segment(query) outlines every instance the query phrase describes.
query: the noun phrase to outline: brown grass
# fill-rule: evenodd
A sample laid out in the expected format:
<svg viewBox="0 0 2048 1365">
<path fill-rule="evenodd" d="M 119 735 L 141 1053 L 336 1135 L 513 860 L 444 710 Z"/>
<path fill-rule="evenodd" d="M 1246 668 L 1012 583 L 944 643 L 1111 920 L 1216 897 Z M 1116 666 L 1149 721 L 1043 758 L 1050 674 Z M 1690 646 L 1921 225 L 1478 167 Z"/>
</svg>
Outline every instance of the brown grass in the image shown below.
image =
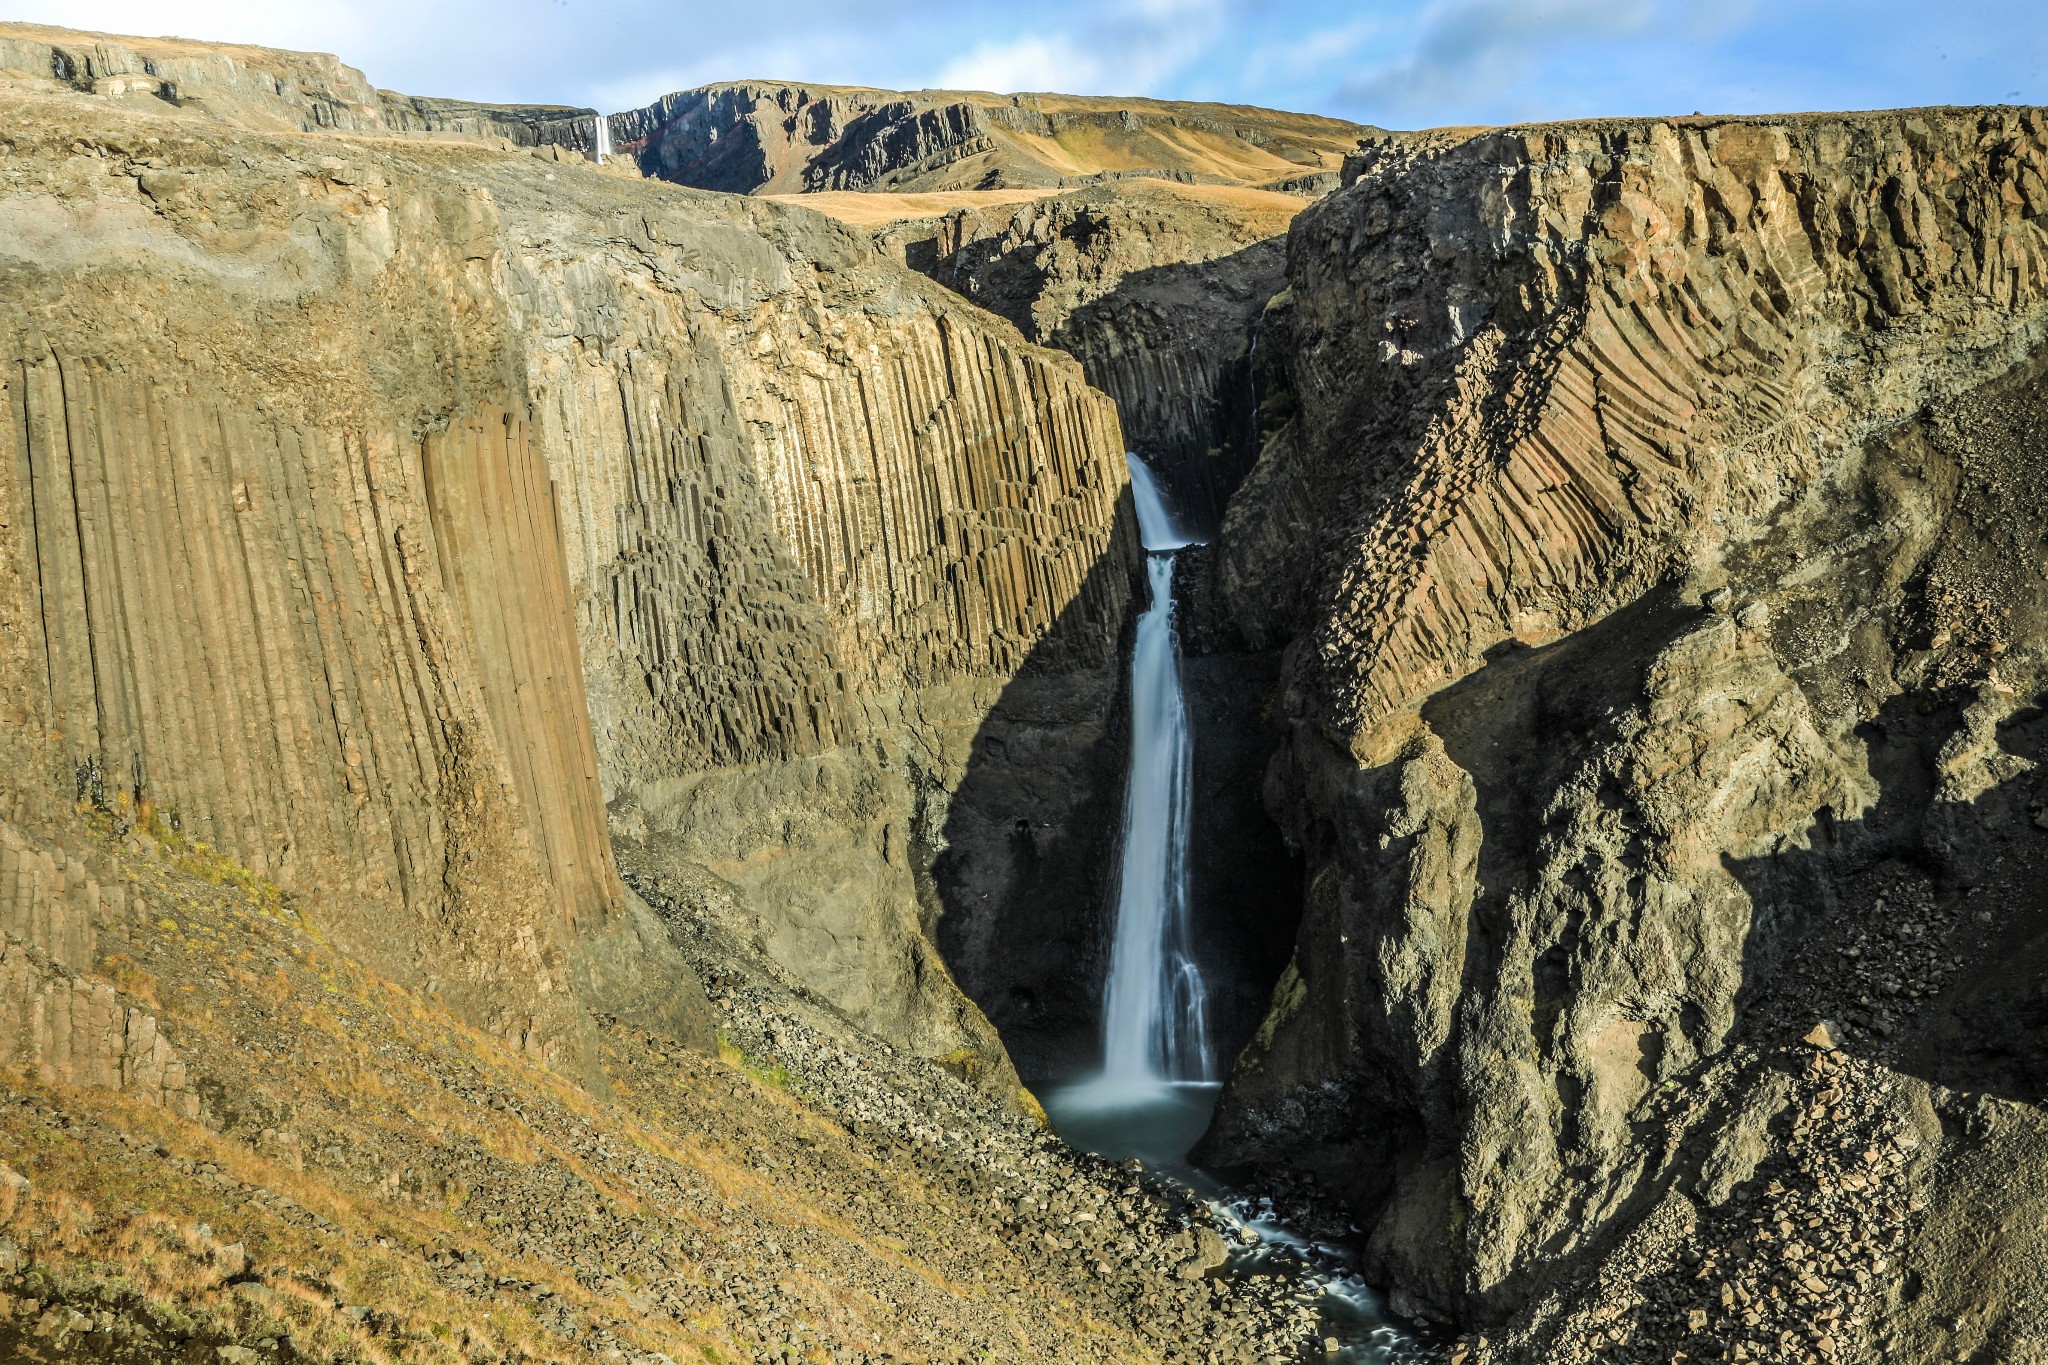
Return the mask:
<svg viewBox="0 0 2048 1365">
<path fill-rule="evenodd" d="M 1058 192 L 1050 189 L 1008 189 L 1004 190 L 897 193 L 838 191 L 762 196 L 776 201 L 812 209 L 853 226 L 870 229 L 899 221 L 940 217 L 958 208 L 980 209 L 1026 203 Z"/>
</svg>

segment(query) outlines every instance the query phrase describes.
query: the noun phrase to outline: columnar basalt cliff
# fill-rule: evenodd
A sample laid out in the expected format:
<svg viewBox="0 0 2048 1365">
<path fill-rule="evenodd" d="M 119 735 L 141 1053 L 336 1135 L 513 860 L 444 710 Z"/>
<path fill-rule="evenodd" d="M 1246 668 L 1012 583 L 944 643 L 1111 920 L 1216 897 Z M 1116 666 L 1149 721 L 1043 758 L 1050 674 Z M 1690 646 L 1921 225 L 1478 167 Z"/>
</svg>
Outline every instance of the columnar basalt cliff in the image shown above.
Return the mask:
<svg viewBox="0 0 2048 1365">
<path fill-rule="evenodd" d="M 8 800 L 47 814 L 76 799 L 142 832 L 198 842 L 293 893 L 321 887 L 350 949 L 548 1055 L 588 1059 L 579 987 L 662 1014 L 660 944 L 612 869 L 611 824 L 644 875 L 738 916 L 742 932 L 862 1025 L 928 1056 L 953 1055 L 1006 1099 L 1015 1085 L 1002 1045 L 931 952 L 935 842 L 974 733 L 1027 657 L 1069 700 L 1037 725 L 1084 764 L 1110 709 L 1135 541 L 1115 528 L 1124 479 L 1115 409 L 1068 362 L 876 255 L 862 236 L 804 212 L 639 185 L 461 145 L 267 143 L 211 107 L 73 94 L 46 77 L 9 141 L 8 496 L 23 750 Z"/>
<path fill-rule="evenodd" d="M 1267 191 L 1132 179 L 1010 206 L 954 209 L 942 217 L 904 220 L 877 230 L 876 240 L 974 302 L 1013 320 L 1025 335 L 1075 355 L 1091 382 L 1115 398 L 1127 442 L 1162 481 L 1188 531 L 1208 535 L 1259 450 L 1256 335 L 1260 318 L 1284 283 L 1285 229 L 1307 200 Z M 1263 712 L 1277 669 L 1276 650 L 1246 647 L 1239 633 L 1211 618 L 1208 555 L 1189 552 L 1178 575 L 1185 686 L 1197 721 L 1195 839 L 1191 849 L 1199 954 L 1212 988 L 1219 1040 L 1234 1046 L 1249 1037 L 1283 956 L 1297 904 L 1296 868 L 1259 800 L 1260 774 L 1272 736 Z M 1060 940 L 1029 916 L 1029 906 L 1072 900 L 1076 888 L 1056 883 L 998 898 L 1008 920 L 976 925 L 993 969 L 969 971 L 966 983 L 1014 1040 L 1030 1023 L 1093 1019 L 1096 970 L 1067 952 L 1041 962 L 1042 945 Z M 1016 861 L 1042 866 L 1040 833 Z M 1030 1011 L 1010 1011 L 1003 1002 L 1019 992 L 1034 1003 Z M 849 213 L 857 196 L 829 201 L 827 213 Z M 1048 992 L 1064 976 L 1079 990 Z"/>
<path fill-rule="evenodd" d="M 749 198 L 589 167 L 594 111 L 398 97 L 328 57 L 0 24 L 0 1353 L 43 1360 L 771 1361 L 1307 1359 L 1322 1333 L 1288 1281 L 1234 1277 L 1203 1209 L 1144 1173 L 1075 1155 L 1039 1127 L 1020 1082 L 1086 1063 L 1101 977 L 1137 544 L 1125 495 L 1128 442 L 1220 533 L 1177 561 L 1196 792 L 1195 897 L 1218 1034 L 1242 1048 L 1198 1159 L 1363 1226 L 1365 1266 L 1400 1312 L 1447 1325 L 1453 1362 L 2041 1360 L 2048 1318 L 2048 116 L 2030 108 L 1615 122 L 1394 136 L 1271 111 L 1068 98 L 727 84 L 611 118 L 610 136 L 647 170 Z M 765 196 L 851 189 L 902 211 L 831 217 Z M 1361 131 L 1338 192 L 1310 200 Z"/>
<path fill-rule="evenodd" d="M 475 297 L 445 242 L 465 239 L 464 200 L 392 199 L 385 177 L 309 167 L 238 176 L 222 154 L 105 132 L 94 153 L 53 155 L 38 139 L 57 130 L 25 118 L 12 134 L 15 167 L 7 200 L 6 492 L 22 686 L 9 800 L 31 815 L 73 798 L 143 828 L 203 842 L 262 877 L 333 894 L 353 945 L 402 979 L 438 981 L 496 1028 L 544 1052 L 579 1047 L 565 954 L 573 936 L 604 933 L 622 913 L 587 728 L 557 721 L 586 712 L 548 470 L 494 367 L 496 345 L 456 317 Z M 372 304 L 380 278 L 410 290 L 409 317 Z M 383 364 L 408 352 L 441 368 L 393 383 Z M 331 247 L 292 238 L 290 220 L 331 227 Z M 496 988 L 512 972 L 534 984 L 531 998 L 503 1001 Z M 257 204 L 224 224 L 215 214 L 251 191 Z M 252 255 L 279 273 L 251 274 Z"/>
<path fill-rule="evenodd" d="M 2048 303 L 2048 118 L 2017 109 L 1571 125 L 1367 144 L 1348 171 L 1357 182 L 1302 215 L 1290 240 L 1290 299 L 1266 331 L 1294 407 L 1229 510 L 1217 571 L 1229 618 L 1251 643 L 1289 642 L 1283 709 L 1293 732 L 1268 771 L 1268 801 L 1308 859 L 1302 933 L 1261 1035 L 1234 1070 L 1206 1158 L 1302 1167 L 1343 1193 L 1370 1228 L 1369 1266 L 1424 1311 L 1487 1328 L 1482 1359 L 2022 1359 L 2044 1339 L 2037 1231 L 1974 1248 L 1964 1210 L 1996 1169 L 2012 1209 L 2042 1202 L 2036 990 L 2044 933 L 2040 707 L 2048 662 L 2042 454 Z"/>
<path fill-rule="evenodd" d="M 442 101 L 403 102 L 447 127 L 333 125 L 290 96 L 296 72 L 346 69 L 299 55 L 63 34 L 109 73 L 185 61 L 175 90 L 72 80 L 37 33 L 10 27 L 0 140 L 0 1294 L 0 1358 L 624 1362 L 725 1359 L 1161 1361 L 1300 1354 L 1317 1324 L 1278 1284 L 1209 1281 L 1223 1244 L 1204 1209 L 1153 1178 L 1073 1153 L 1043 1131 L 998 1039 L 932 949 L 961 865 L 1009 851 L 1019 822 L 1111 785 L 1103 769 L 1136 557 L 1115 408 L 1078 369 L 811 212 L 609 176 Z M 1076 817 L 1077 883 L 1085 884 L 1105 822 Z M 969 760 L 1003 750 L 1013 782 L 967 786 Z M 978 910 L 1000 920 L 1010 891 L 988 884 Z"/>
<path fill-rule="evenodd" d="M 1140 179 L 1065 193 L 1017 206 L 955 209 L 941 218 L 905 221 L 876 234 L 913 265 L 979 305 L 1012 320 L 1027 337 L 1076 356 L 1092 384 L 1114 397 L 1131 447 L 1165 479 L 1182 514 L 1198 527 L 1219 525 L 1223 506 L 1255 458 L 1253 344 L 1260 313 L 1285 284 L 1285 232 L 1307 200 L 1296 195 L 1226 186 L 1190 186 Z"/>
<path fill-rule="evenodd" d="M 1065 358 L 1022 345 L 1009 330 L 875 256 L 861 236 L 805 212 L 728 199 L 723 216 L 639 241 L 602 273 L 598 243 L 559 242 L 515 264 L 518 294 L 559 317 L 528 356 L 541 422 L 575 458 L 560 473 L 599 747 L 616 829 L 637 871 L 704 906 L 739 906 L 749 935 L 864 1025 L 934 1056 L 967 1049 L 1005 1076 L 1002 1044 L 953 989 L 927 938 L 944 909 L 930 872 L 975 736 L 1028 658 L 1033 677 L 1014 686 L 1046 697 L 1018 736 L 1050 774 L 1090 773 L 1108 763 L 1094 739 L 1108 723 L 1136 540 L 1116 520 L 1124 482 L 1115 410 Z M 990 808 L 962 813 L 1005 843 L 1016 820 L 1042 817 L 1019 792 L 975 792 Z M 506 212 L 552 212 L 538 194 Z M 674 263 L 649 272 L 639 259 L 662 252 Z"/>
</svg>

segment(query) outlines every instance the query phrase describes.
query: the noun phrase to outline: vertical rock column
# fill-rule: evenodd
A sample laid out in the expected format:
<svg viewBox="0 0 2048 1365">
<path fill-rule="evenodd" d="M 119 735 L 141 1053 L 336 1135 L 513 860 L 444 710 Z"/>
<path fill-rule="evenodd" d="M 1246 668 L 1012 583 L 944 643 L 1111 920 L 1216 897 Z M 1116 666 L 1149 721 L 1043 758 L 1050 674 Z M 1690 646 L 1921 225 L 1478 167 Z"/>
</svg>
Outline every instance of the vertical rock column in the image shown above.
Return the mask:
<svg viewBox="0 0 2048 1365">
<path fill-rule="evenodd" d="M 145 374 L 30 342 L 0 367 L 6 488 L 19 609 L 35 626 L 26 661 L 47 727 L 38 782 L 143 826 L 200 839 L 289 890 L 321 891 L 320 911 L 348 945 L 400 978 L 442 987 L 479 1021 L 546 1054 L 576 1029 L 561 948 L 574 925 L 603 923 L 619 897 L 605 841 L 552 497 L 522 423 L 494 411 L 427 443 L 374 424 L 335 430 L 285 422 L 192 376 Z"/>
</svg>

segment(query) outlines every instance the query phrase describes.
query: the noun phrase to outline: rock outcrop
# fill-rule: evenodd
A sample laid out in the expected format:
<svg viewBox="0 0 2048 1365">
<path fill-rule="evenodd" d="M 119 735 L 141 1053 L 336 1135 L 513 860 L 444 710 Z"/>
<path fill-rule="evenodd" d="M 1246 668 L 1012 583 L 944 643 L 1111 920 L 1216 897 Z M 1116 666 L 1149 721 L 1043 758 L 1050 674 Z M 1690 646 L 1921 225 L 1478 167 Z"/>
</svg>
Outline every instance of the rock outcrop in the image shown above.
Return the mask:
<svg viewBox="0 0 2048 1365">
<path fill-rule="evenodd" d="M 0 265 L 5 274 L 6 547 L 8 811 L 26 824 L 67 820 L 74 800 L 146 835 L 190 840 L 291 894 L 318 893 L 338 939 L 391 977 L 439 993 L 513 1041 L 572 1066 L 588 1065 L 590 989 L 645 1003 L 695 988 L 616 879 L 608 836 L 738 904 L 765 950 L 865 1027 L 925 1055 L 969 1055 L 993 1092 L 1015 1099 L 1004 1049 L 928 945 L 942 906 L 929 872 L 974 733 L 1025 660 L 1106 725 L 1136 541 L 1117 527 L 1125 472 L 1114 409 L 1069 362 L 877 255 L 863 237 L 805 212 L 627 181 L 488 145 L 272 134 L 272 116 L 130 100 L 24 74 L 11 98 Z M 1032 722 L 1058 746 L 1070 712 Z"/>
<path fill-rule="evenodd" d="M 1574 124 L 1367 145 L 1346 172 L 1356 183 L 1304 213 L 1290 238 L 1289 296 L 1265 331 L 1291 407 L 1229 509 L 1216 570 L 1227 617 L 1251 644 L 1288 644 L 1281 710 L 1292 732 L 1268 771 L 1267 799 L 1307 858 L 1301 937 L 1258 1040 L 1239 1060 L 1203 1152 L 1217 1162 L 1292 1164 L 1342 1192 L 1370 1229 L 1369 1267 L 1420 1311 L 1487 1329 L 1471 1359 L 2021 1359 L 2043 1339 L 2036 1230 L 1983 1251 L 1957 1235 L 1958 1209 L 1995 1177 L 2008 1207 L 2034 1207 L 2044 1133 L 2032 1001 L 2048 927 L 2039 774 L 2048 643 L 2041 452 L 2048 404 L 2048 121 L 2038 110 L 1994 109 L 1794 118 Z"/>
<path fill-rule="evenodd" d="M 1224 184 L 1269 184 L 1299 189 L 1334 176 L 1361 129 L 1338 120 L 1250 107 L 1058 95 L 939 91 L 899 92 L 849 87 L 735 81 L 676 92 L 641 110 L 612 116 L 614 146 L 636 152 L 646 174 L 697 187 L 751 195 L 844 190 L 979 190 L 1023 186 L 1056 187 L 1135 176 Z"/>
<path fill-rule="evenodd" d="M 979 305 L 1013 321 L 1027 337 L 1075 355 L 1091 383 L 1114 397 L 1131 447 L 1166 481 L 1182 514 L 1211 531 L 1220 523 L 1223 506 L 1255 458 L 1253 347 L 1260 313 L 1285 284 L 1285 232 L 1306 200 L 1279 192 L 1136 179 L 1064 193 L 1017 206 L 955 209 L 942 217 L 902 222 L 877 231 L 877 238 L 913 265 Z"/>
<path fill-rule="evenodd" d="M 596 110 L 546 105 L 509 106 L 403 95 L 373 88 L 363 73 L 328 55 L 168 38 L 123 38 L 44 25 L 0 23 L 0 84 L 42 91 L 50 82 L 144 111 L 152 101 L 173 106 L 196 118 L 253 129 L 435 135 L 531 147 L 560 145 L 584 152 L 591 150 Z"/>
</svg>

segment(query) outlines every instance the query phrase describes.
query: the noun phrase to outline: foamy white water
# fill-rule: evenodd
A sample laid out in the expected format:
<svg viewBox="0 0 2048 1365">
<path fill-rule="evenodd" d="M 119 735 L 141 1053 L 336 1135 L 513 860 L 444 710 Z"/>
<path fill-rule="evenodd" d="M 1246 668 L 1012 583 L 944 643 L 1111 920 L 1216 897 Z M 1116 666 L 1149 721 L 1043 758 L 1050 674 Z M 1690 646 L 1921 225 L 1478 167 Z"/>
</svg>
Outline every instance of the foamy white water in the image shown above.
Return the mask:
<svg viewBox="0 0 2048 1365">
<path fill-rule="evenodd" d="M 594 145 L 596 161 L 601 164 L 611 156 L 612 152 L 608 118 L 601 113 L 595 116 L 595 128 Z"/>
<path fill-rule="evenodd" d="M 1142 545 L 1149 552 L 1173 552 L 1197 542 L 1180 529 L 1180 524 L 1147 466 L 1135 455 L 1126 453 Z M 1159 602 L 1155 593 L 1154 606 Z"/>
<path fill-rule="evenodd" d="M 1180 653 L 1174 622 L 1175 551 L 1193 542 L 1181 533 L 1147 466 L 1131 456 L 1132 487 L 1147 563 L 1150 599 L 1138 622 L 1131 668 L 1131 727 L 1117 913 L 1103 1013 L 1104 1070 L 1098 1087 L 1104 1099 L 1120 1091 L 1135 1096 L 1174 1082 L 1212 1082 L 1216 1071 L 1208 1036 L 1205 988 L 1192 951 L 1188 888 L 1192 745 L 1180 674 Z"/>
</svg>

